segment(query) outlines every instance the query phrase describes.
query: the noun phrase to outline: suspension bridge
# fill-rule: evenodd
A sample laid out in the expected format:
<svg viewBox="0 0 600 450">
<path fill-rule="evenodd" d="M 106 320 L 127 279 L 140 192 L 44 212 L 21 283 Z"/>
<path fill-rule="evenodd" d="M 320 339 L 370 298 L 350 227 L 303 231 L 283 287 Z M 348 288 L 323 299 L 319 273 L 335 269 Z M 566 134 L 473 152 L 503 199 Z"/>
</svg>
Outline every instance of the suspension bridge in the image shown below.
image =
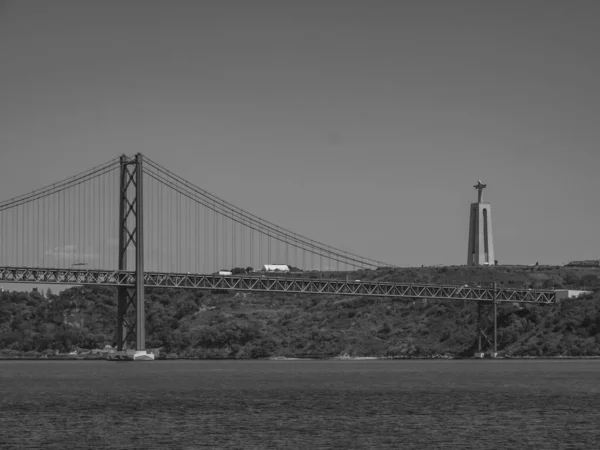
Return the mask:
<svg viewBox="0 0 600 450">
<path fill-rule="evenodd" d="M 172 287 L 196 289 L 385 297 L 442 300 L 472 300 L 478 302 L 480 318 L 482 305 L 493 305 L 494 335 L 497 302 L 552 303 L 556 300 L 555 291 L 539 290 L 499 289 L 495 287 L 450 286 L 337 280 L 299 276 L 304 271 L 344 271 L 395 266 L 335 248 L 276 225 L 230 203 L 183 179 L 154 161 L 138 154 L 132 157 L 123 156 L 62 181 L 0 203 L 0 282 L 37 284 L 92 285 L 116 286 L 118 292 L 117 333 L 116 340 L 119 351 L 134 343 L 137 351 L 145 351 L 144 287 Z M 288 274 L 258 274 L 253 270 L 266 264 L 286 264 L 297 270 Z M 219 275 L 219 269 L 234 269 L 234 274 Z M 480 325 L 480 337 L 485 334 Z"/>
</svg>

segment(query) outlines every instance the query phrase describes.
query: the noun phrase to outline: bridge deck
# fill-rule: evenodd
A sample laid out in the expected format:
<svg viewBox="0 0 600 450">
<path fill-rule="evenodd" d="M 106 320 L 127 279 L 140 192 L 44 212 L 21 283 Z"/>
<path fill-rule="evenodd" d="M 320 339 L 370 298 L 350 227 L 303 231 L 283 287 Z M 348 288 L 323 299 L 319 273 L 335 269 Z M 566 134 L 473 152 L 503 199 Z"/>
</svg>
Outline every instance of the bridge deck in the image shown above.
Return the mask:
<svg viewBox="0 0 600 450">
<path fill-rule="evenodd" d="M 553 290 L 495 289 L 487 287 L 454 286 L 399 283 L 332 280 L 253 275 L 234 275 L 230 276 L 191 274 L 145 272 L 143 284 L 147 287 L 170 287 L 215 290 L 319 294 L 449 300 L 493 301 L 495 295 L 498 302 L 543 303 L 554 303 L 557 295 Z M 0 282 L 43 284 L 135 286 L 135 271 L 116 271 L 92 270 L 0 267 Z"/>
</svg>

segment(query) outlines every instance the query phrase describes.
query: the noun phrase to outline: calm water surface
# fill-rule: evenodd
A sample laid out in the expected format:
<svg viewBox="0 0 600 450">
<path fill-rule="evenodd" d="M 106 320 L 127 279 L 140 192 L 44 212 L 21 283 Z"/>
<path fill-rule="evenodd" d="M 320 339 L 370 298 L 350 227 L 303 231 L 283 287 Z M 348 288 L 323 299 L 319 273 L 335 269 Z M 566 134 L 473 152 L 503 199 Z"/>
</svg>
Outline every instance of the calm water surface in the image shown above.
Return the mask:
<svg viewBox="0 0 600 450">
<path fill-rule="evenodd" d="M 125 363 L 98 361 L 0 361 L 0 448 L 68 449 L 73 448 L 180 449 L 213 448 L 311 448 L 387 448 L 462 449 L 511 448 L 550 449 L 557 448 L 600 449 L 600 361 L 172 361 Z"/>
</svg>

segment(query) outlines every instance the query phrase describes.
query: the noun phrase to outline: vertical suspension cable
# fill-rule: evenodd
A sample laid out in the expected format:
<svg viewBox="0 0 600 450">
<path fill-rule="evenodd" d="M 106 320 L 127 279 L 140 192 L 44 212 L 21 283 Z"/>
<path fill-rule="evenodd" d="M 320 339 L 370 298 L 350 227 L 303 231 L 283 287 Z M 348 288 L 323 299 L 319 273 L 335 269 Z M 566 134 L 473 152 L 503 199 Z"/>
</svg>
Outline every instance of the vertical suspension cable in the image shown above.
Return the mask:
<svg viewBox="0 0 600 450">
<path fill-rule="evenodd" d="M 62 238 L 61 253 L 63 260 L 63 267 L 66 267 L 66 229 L 65 225 L 66 209 L 66 194 L 64 189 L 61 194 L 60 203 L 63 206 L 59 208 L 60 214 L 60 226 Z"/>
<path fill-rule="evenodd" d="M 21 259 L 23 267 L 26 267 L 27 263 L 27 207 L 28 203 L 23 203 L 21 210 L 21 217 L 22 221 L 21 225 L 22 243 L 22 250 Z"/>
<path fill-rule="evenodd" d="M 223 215 L 221 215 L 222 232 L 223 246 L 223 250 L 222 248 L 223 253 L 222 268 L 227 271 L 227 242 L 228 244 L 227 235 L 227 228 L 226 217 Z"/>
<path fill-rule="evenodd" d="M 144 221 L 144 235 L 145 239 L 143 239 L 144 253 L 145 262 L 144 263 L 145 270 L 153 271 L 152 262 L 152 257 L 151 244 L 153 240 L 152 237 L 152 200 L 151 202 L 152 194 L 152 185 L 151 180 L 143 180 L 144 192 L 143 201 L 143 210 L 144 216 L 142 220 Z M 144 178 L 144 170 L 140 175 L 142 179 Z M 138 223 L 140 219 L 138 216 Z"/>
<path fill-rule="evenodd" d="M 213 257 L 214 271 L 218 270 L 219 261 L 218 260 L 218 216 L 215 209 L 213 209 L 213 248 L 214 246 Z M 214 206 L 216 207 L 216 201 L 213 201 Z"/>
<path fill-rule="evenodd" d="M 27 216 L 29 203 L 25 203 L 21 211 L 22 232 L 23 240 L 23 255 L 21 256 L 22 260 L 23 266 L 27 266 L 27 253 L 28 249 L 27 240 L 29 232 L 29 227 L 27 221 Z"/>
<path fill-rule="evenodd" d="M 22 205 L 19 205 L 17 211 L 17 222 L 16 229 L 20 238 L 20 249 L 21 250 L 17 249 L 17 255 L 18 267 L 22 267 L 21 260 L 21 256 L 23 252 L 23 244 L 22 233 L 18 232 L 23 229 L 20 225 L 22 222 L 19 221 L 20 215 L 21 215 Z"/>
<path fill-rule="evenodd" d="M 51 248 L 52 244 L 50 240 L 51 240 L 51 197 L 47 196 L 44 204 L 45 208 L 45 218 L 46 218 L 44 227 L 46 240 L 45 241 L 45 249 L 44 256 L 47 252 L 50 258 L 52 250 Z M 52 264 L 50 260 L 44 262 L 48 265 Z"/>
<path fill-rule="evenodd" d="M 43 233 L 46 237 L 44 251 L 44 260 L 45 264 L 49 267 L 55 266 L 53 259 L 53 254 L 54 250 L 53 242 L 51 242 L 52 214 L 52 206 L 53 196 L 49 195 L 44 197 L 44 204 L 45 210 L 44 214 L 45 218 L 44 230 Z"/>
<path fill-rule="evenodd" d="M 49 246 L 50 254 L 51 258 L 49 262 L 54 268 L 58 266 L 56 255 L 57 242 L 56 241 L 56 196 L 52 195 L 54 196 L 50 196 L 49 200 Z"/>
<path fill-rule="evenodd" d="M 180 272 L 185 272 L 188 270 L 185 268 L 186 262 L 186 254 L 187 252 L 185 248 L 186 246 L 186 225 L 187 221 L 186 214 L 186 198 L 179 194 L 178 195 L 180 199 L 181 210 L 180 214 L 181 226 L 181 232 L 180 236 L 181 242 L 181 263 Z"/>
<path fill-rule="evenodd" d="M 21 216 L 23 213 L 23 205 L 19 205 L 17 209 L 17 225 L 16 227 L 19 245 L 17 248 L 17 255 L 18 267 L 23 267 L 23 261 L 21 260 L 23 253 L 23 240 L 24 242 L 23 235 L 23 220 L 21 220 Z"/>
<path fill-rule="evenodd" d="M 71 188 L 64 190 L 65 199 L 64 200 L 65 205 L 63 228 L 64 228 L 65 242 L 65 247 L 67 240 L 71 243 L 71 228 L 70 224 L 71 202 L 70 203 L 71 195 Z"/>
<path fill-rule="evenodd" d="M 249 252 L 249 256 L 250 262 L 249 266 L 254 268 L 255 263 L 253 259 L 254 241 L 254 232 L 253 228 L 250 228 L 249 231 L 250 247 Z"/>
<path fill-rule="evenodd" d="M 258 254 L 259 252 L 258 259 L 258 265 L 257 270 L 260 270 L 260 266 L 264 264 L 263 259 L 263 235 L 262 231 L 258 231 Z"/>
<path fill-rule="evenodd" d="M 23 266 L 26 267 L 28 260 L 28 225 L 28 207 L 29 203 L 25 203 L 23 206 L 22 218 L 23 220 L 22 226 L 23 242 L 23 256 L 22 254 L 23 262 Z"/>
<path fill-rule="evenodd" d="M 186 240 L 185 245 L 188 258 L 187 272 L 191 272 L 191 253 L 192 245 L 190 233 L 191 231 L 191 223 L 190 204 L 190 200 L 186 197 L 186 202 L 187 208 L 186 206 L 187 211 L 186 214 L 187 218 L 186 229 Z"/>
<path fill-rule="evenodd" d="M 163 206 L 163 201 L 164 187 L 162 183 L 158 183 L 158 204 L 159 215 L 158 224 L 158 232 L 159 252 L 158 261 L 164 261 L 164 246 L 163 239 L 164 241 L 163 226 L 163 219 L 164 215 Z M 165 271 L 162 265 L 160 263 L 158 269 L 161 272 Z"/>
<path fill-rule="evenodd" d="M 299 265 L 298 260 L 298 248 L 297 246 L 293 246 L 294 260 L 294 265 L 297 269 Z"/>
<path fill-rule="evenodd" d="M 23 223 L 24 227 L 24 251 L 23 260 L 24 266 L 28 266 L 29 260 L 29 208 L 30 202 L 24 204 Z"/>
<path fill-rule="evenodd" d="M 181 196 L 178 194 L 174 194 L 177 195 L 177 212 L 176 216 L 177 222 L 177 235 L 178 243 L 177 266 L 177 272 L 180 273 L 181 271 L 181 261 L 180 263 L 181 257 L 181 219 Z"/>
<path fill-rule="evenodd" d="M 36 222 L 36 208 L 37 200 L 34 202 L 30 202 L 28 210 L 29 215 L 28 219 L 29 225 L 29 230 L 28 244 L 29 248 L 28 265 L 31 267 L 36 267 L 36 254 L 37 252 L 35 246 Z"/>
<path fill-rule="evenodd" d="M 199 247 L 199 252 L 203 252 L 199 256 L 199 273 L 207 273 L 206 269 L 207 257 L 206 241 L 207 241 L 206 231 L 207 221 L 206 209 L 203 204 L 198 204 L 199 211 L 199 223 L 201 219 L 202 221 L 202 226 L 199 230 L 199 240 L 202 239 L 202 246 L 200 251 L 200 244 Z M 200 239 L 200 234 L 203 236 Z"/>
<path fill-rule="evenodd" d="M 182 211 L 181 215 L 182 225 L 182 272 L 186 272 L 189 271 L 189 266 L 185 268 L 187 257 L 186 259 L 186 255 L 190 253 L 188 251 L 189 247 L 189 241 L 187 241 L 187 231 L 188 227 L 187 226 L 188 222 L 187 211 L 186 212 L 187 206 L 187 197 L 184 197 L 180 194 L 179 194 L 182 199 Z"/>
<path fill-rule="evenodd" d="M 81 198 L 81 186 L 77 186 L 76 188 L 77 196 L 77 213 L 76 217 L 77 223 L 77 237 L 76 254 L 79 254 L 81 247 L 81 205 L 82 207 Z"/>
<path fill-rule="evenodd" d="M 161 225 L 162 221 L 162 187 L 161 183 L 157 179 L 156 184 L 156 200 L 155 198 L 156 206 L 156 232 L 155 243 L 157 249 L 156 262 L 156 271 L 158 272 L 162 271 L 160 262 L 162 261 L 162 235 L 161 231 L 162 229 Z"/>
<path fill-rule="evenodd" d="M 97 255 L 95 261 L 96 261 L 95 268 L 98 269 L 100 268 L 101 253 L 101 249 L 100 228 L 101 230 L 100 221 L 100 177 L 96 177 L 96 184 L 94 188 L 94 220 L 96 231 L 96 243 L 96 250 L 94 253 Z"/>
<path fill-rule="evenodd" d="M 100 212 L 101 190 L 101 180 L 99 176 L 96 180 L 95 194 L 94 199 L 94 203 L 95 205 L 94 210 L 96 226 L 96 240 L 97 238 L 96 247 L 97 245 L 96 253 L 97 257 L 96 262 L 96 267 L 98 270 L 101 266 L 101 221 Z"/>
<path fill-rule="evenodd" d="M 154 253 L 153 270 L 157 272 L 160 271 L 159 265 L 160 257 L 160 245 L 158 240 L 159 238 L 159 229 L 160 225 L 159 219 L 160 215 L 159 210 L 159 183 L 156 179 L 152 183 L 152 191 L 153 217 L 152 221 L 154 222 L 153 226 L 153 230 L 152 243 L 154 249 Z M 143 171 L 151 171 L 152 169 L 145 166 Z M 150 181 L 150 177 L 146 178 Z"/>
<path fill-rule="evenodd" d="M 188 198 L 188 241 L 187 245 L 188 251 L 188 270 L 191 273 L 197 273 L 196 266 L 196 253 L 197 243 L 195 227 L 196 221 L 196 215 L 195 202 Z"/>
<path fill-rule="evenodd" d="M 114 218 L 117 212 L 115 206 L 115 200 L 117 196 L 115 195 L 117 182 L 116 173 L 119 172 L 115 170 L 111 175 L 109 184 L 107 190 L 108 197 L 105 200 L 108 204 L 110 220 L 108 220 L 106 234 L 112 237 L 115 230 L 118 230 L 118 226 L 114 228 Z M 108 261 L 104 261 L 107 269 L 117 268 L 114 264 L 116 263 L 117 257 L 115 257 L 115 250 L 117 246 L 113 237 L 110 242 L 111 244 L 107 252 Z"/>
<path fill-rule="evenodd" d="M 11 244 L 10 247 L 10 252 L 8 256 L 8 261 L 9 259 L 8 265 L 14 266 L 16 265 L 16 261 L 13 256 L 14 251 L 14 247 L 17 241 L 17 238 L 15 233 L 14 220 L 13 221 L 15 209 L 11 208 L 11 209 L 7 210 L 7 226 L 10 226 L 10 233 L 9 235 Z"/>
<path fill-rule="evenodd" d="M 93 245 L 94 244 L 93 233 L 94 229 L 93 224 L 92 210 L 93 212 L 92 203 L 92 191 L 93 185 L 90 180 L 87 190 L 88 197 L 87 206 L 88 225 L 87 230 L 89 237 L 86 243 L 86 247 L 90 247 L 85 252 L 87 264 L 88 265 L 84 267 L 90 267 L 92 264 L 94 252 Z M 84 184 L 88 184 L 87 182 Z"/>
<path fill-rule="evenodd" d="M 157 213 L 156 194 L 157 182 L 148 177 L 144 178 L 149 181 L 149 190 L 150 196 L 148 204 L 150 231 L 150 239 L 143 239 L 147 245 L 151 256 L 149 262 L 152 271 L 157 271 L 156 263 L 157 257 L 156 243 Z M 146 169 L 144 166 L 144 172 Z"/>
<path fill-rule="evenodd" d="M 267 259 L 267 264 L 271 264 L 273 263 L 272 259 L 271 246 L 271 237 L 268 231 L 267 232 L 267 244 L 268 248 Z"/>
<path fill-rule="evenodd" d="M 246 251 L 245 240 L 246 228 L 243 217 L 241 220 L 240 227 L 240 267 L 244 269 L 248 266 L 246 258 Z"/>
<path fill-rule="evenodd" d="M 173 263 L 172 264 L 172 272 L 176 272 L 177 256 L 177 249 L 176 251 L 177 243 L 177 221 L 176 223 L 177 215 L 177 205 L 176 201 L 173 201 L 173 207 L 172 205 L 173 214 L 170 215 L 170 225 L 173 231 L 172 232 L 173 237 L 172 240 L 173 244 L 171 248 L 175 250 L 175 252 L 172 256 Z M 174 190 L 170 190 L 170 198 L 172 198 L 174 194 Z"/>
<path fill-rule="evenodd" d="M 59 268 L 63 268 L 64 253 L 61 247 L 61 242 L 62 234 L 60 228 L 61 195 L 60 192 L 53 195 L 55 203 L 52 208 L 53 222 L 53 228 L 54 266 Z"/>
<path fill-rule="evenodd" d="M 88 254 L 89 252 L 88 264 L 85 268 L 94 268 L 94 258 L 95 252 L 94 245 L 95 243 L 94 234 L 96 230 L 96 226 L 94 222 L 94 180 L 90 179 L 88 187 L 88 202 L 87 202 L 89 225 L 88 226 L 88 232 L 90 236 L 88 239 L 88 244 L 90 248 Z"/>
<path fill-rule="evenodd" d="M 42 216 L 41 225 L 41 253 L 42 251 L 41 257 L 42 261 L 40 266 L 45 267 L 46 245 L 46 237 L 45 239 L 47 227 L 46 222 L 47 218 L 46 213 L 46 201 L 47 197 L 41 198 L 41 205 L 42 211 L 41 218 Z"/>
<path fill-rule="evenodd" d="M 86 252 L 87 238 L 88 240 L 87 219 L 86 209 L 87 205 L 86 203 L 87 195 L 87 183 L 82 183 L 81 187 L 82 191 L 82 207 L 81 211 L 82 229 L 82 246 L 80 250 L 79 257 L 81 263 L 87 263 L 85 256 Z"/>
<path fill-rule="evenodd" d="M 28 204 L 28 219 L 27 217 L 28 225 L 28 249 L 29 247 L 28 256 L 28 260 L 27 262 L 29 267 L 35 267 L 35 230 L 35 205 L 33 201 Z"/>
<path fill-rule="evenodd" d="M 199 207 L 198 203 L 194 203 L 195 213 L 195 220 L 194 224 L 195 228 L 195 273 L 200 273 L 199 264 L 199 246 L 200 248 L 199 241 Z"/>
<path fill-rule="evenodd" d="M 6 254 L 6 248 L 5 229 L 5 225 L 4 221 L 5 215 L 5 211 L 0 208 L 0 265 L 4 266 L 8 266 L 5 261 L 4 258 Z"/>
<path fill-rule="evenodd" d="M 209 239 L 210 217 L 210 211 L 205 205 L 204 210 L 204 221 L 205 225 L 204 234 L 204 243 L 205 241 L 204 250 L 204 263 L 205 261 L 204 269 L 204 273 L 208 274 L 210 271 L 208 266 L 210 259 L 209 250 Z"/>
<path fill-rule="evenodd" d="M 99 187 L 99 194 L 100 202 L 98 206 L 99 208 L 99 214 L 101 218 L 100 223 L 100 239 L 99 243 L 100 247 L 100 252 L 99 269 L 109 269 L 105 262 L 105 256 L 106 245 L 107 241 L 105 232 L 106 230 L 106 185 L 107 181 L 110 177 L 110 171 L 106 176 L 102 178 Z"/>
<path fill-rule="evenodd" d="M 30 225 L 30 235 L 29 239 L 30 251 L 30 259 L 29 263 L 31 267 L 37 267 L 36 262 L 37 250 L 35 244 L 35 239 L 37 226 L 36 224 L 37 220 L 36 215 L 36 204 L 39 202 L 37 201 L 30 203 L 30 219 L 29 217 Z"/>
<path fill-rule="evenodd" d="M 166 190 L 167 194 L 167 211 L 168 209 L 166 228 L 167 228 L 168 240 L 167 250 L 169 253 L 169 272 L 174 272 L 173 268 L 174 266 L 173 250 L 175 247 L 175 236 L 173 232 L 173 221 L 175 217 L 174 211 L 175 209 L 175 202 L 173 202 L 173 191 L 167 188 Z"/>
<path fill-rule="evenodd" d="M 140 174 L 144 188 L 143 201 L 143 211 L 142 218 L 144 225 L 144 237 L 143 241 L 144 253 L 144 267 L 146 271 L 156 271 L 154 266 L 155 252 L 155 246 L 154 231 L 155 233 L 154 212 L 155 208 L 154 201 L 154 183 L 152 179 L 146 175 L 147 169 L 144 165 Z"/>
<path fill-rule="evenodd" d="M 6 240 L 5 231 L 6 233 L 5 226 L 5 211 L 0 208 L 0 264 L 3 266 L 9 266 L 4 259 L 6 254 Z"/>
</svg>

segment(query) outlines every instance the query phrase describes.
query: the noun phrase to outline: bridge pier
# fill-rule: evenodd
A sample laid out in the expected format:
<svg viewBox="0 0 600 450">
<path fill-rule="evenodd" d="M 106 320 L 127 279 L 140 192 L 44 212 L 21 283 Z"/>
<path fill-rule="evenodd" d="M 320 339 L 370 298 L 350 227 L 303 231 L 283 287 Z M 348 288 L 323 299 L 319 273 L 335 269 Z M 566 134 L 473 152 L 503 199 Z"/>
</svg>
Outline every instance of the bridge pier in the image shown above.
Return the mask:
<svg viewBox="0 0 600 450">
<path fill-rule="evenodd" d="M 498 353 L 497 346 L 497 288 L 496 283 L 494 283 L 493 292 L 493 299 L 491 302 L 482 300 L 478 300 L 477 305 L 477 351 L 474 356 L 477 358 L 484 358 L 486 353 L 485 349 L 482 345 L 482 337 L 486 341 L 488 349 L 487 352 L 491 358 L 496 358 Z M 492 335 L 488 336 L 486 331 L 491 324 L 492 330 Z M 483 312 L 482 310 L 488 306 L 487 311 Z"/>
<path fill-rule="evenodd" d="M 141 154 L 137 154 L 134 158 L 129 158 L 124 155 L 120 157 L 119 238 L 119 257 L 118 266 L 120 271 L 128 271 L 127 250 L 133 247 L 135 251 L 135 285 L 131 287 L 127 286 L 119 286 L 118 291 L 117 324 L 116 331 L 117 350 L 124 359 L 154 359 L 147 356 L 145 349 L 145 320 L 144 289 L 143 194 L 143 159 Z M 135 351 L 132 355 L 127 351 L 128 341 L 136 340 Z"/>
</svg>

